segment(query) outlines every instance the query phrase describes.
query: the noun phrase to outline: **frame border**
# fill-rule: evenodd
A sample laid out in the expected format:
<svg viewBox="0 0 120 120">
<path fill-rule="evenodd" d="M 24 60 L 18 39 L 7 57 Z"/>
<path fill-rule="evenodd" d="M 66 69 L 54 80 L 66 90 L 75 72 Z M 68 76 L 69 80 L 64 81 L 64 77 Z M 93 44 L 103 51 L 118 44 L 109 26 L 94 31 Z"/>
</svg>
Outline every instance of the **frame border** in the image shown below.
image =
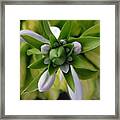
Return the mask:
<svg viewBox="0 0 120 120">
<path fill-rule="evenodd" d="M 120 81 L 119 70 L 120 65 L 119 62 L 120 58 L 119 51 L 120 51 L 119 44 L 119 37 L 120 32 L 119 30 L 120 26 L 119 22 L 120 16 L 119 17 L 120 11 L 120 1 L 118 0 L 110 0 L 106 1 L 100 0 L 102 1 L 95 1 L 81 0 L 73 1 L 75 0 L 56 1 L 52 1 L 46 0 L 44 1 L 2 1 L 1 4 L 1 39 L 0 44 L 1 48 L 0 61 L 0 87 L 1 85 L 0 94 L 0 119 L 118 119 L 120 118 L 119 103 L 119 79 Z M 5 115 L 5 5 L 115 5 L 115 115 Z"/>
</svg>

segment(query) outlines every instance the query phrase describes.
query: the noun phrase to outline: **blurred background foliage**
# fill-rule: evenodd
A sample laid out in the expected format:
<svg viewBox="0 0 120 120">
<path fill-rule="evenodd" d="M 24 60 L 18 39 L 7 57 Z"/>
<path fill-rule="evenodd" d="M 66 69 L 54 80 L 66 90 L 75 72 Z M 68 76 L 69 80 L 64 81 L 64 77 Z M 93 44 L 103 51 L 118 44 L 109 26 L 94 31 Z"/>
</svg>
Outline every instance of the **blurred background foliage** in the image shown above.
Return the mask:
<svg viewBox="0 0 120 120">
<path fill-rule="evenodd" d="M 65 100 L 69 100 L 70 98 L 68 93 L 67 88 L 66 82 L 64 78 L 61 78 L 63 80 L 58 80 L 60 79 L 60 71 L 57 72 L 57 76 L 55 81 L 53 85 L 50 89 L 49 91 L 41 93 L 37 90 L 37 85 L 39 76 L 42 74 L 43 70 L 39 69 L 28 69 L 27 66 L 37 59 L 41 57 L 41 55 L 29 55 L 28 57 L 27 52 L 30 48 L 31 50 L 31 45 L 25 42 L 21 42 L 20 45 L 20 99 L 23 100 Z M 100 98 L 100 72 L 96 72 L 98 73 L 92 75 L 92 76 L 87 77 L 82 80 L 81 81 L 83 88 L 83 99 L 86 100 L 99 100 Z M 101 24 L 99 20 L 72 20 L 72 27 L 70 37 L 73 37 L 78 38 L 87 30 L 93 26 L 97 24 Z M 21 20 L 20 23 L 20 30 L 31 30 L 47 38 L 47 37 L 42 28 L 43 28 L 41 21 L 42 20 Z M 85 58 L 99 70 L 100 68 L 100 47 L 98 47 L 94 49 L 84 53 Z M 49 20 L 50 26 L 55 26 L 60 28 L 61 29 L 66 21 L 67 20 Z M 100 33 L 94 33 L 93 36 L 96 37 L 100 37 Z M 86 74 L 85 72 L 82 74 Z M 38 76 L 38 78 L 35 77 Z M 31 82 L 32 80 L 32 84 Z"/>
</svg>

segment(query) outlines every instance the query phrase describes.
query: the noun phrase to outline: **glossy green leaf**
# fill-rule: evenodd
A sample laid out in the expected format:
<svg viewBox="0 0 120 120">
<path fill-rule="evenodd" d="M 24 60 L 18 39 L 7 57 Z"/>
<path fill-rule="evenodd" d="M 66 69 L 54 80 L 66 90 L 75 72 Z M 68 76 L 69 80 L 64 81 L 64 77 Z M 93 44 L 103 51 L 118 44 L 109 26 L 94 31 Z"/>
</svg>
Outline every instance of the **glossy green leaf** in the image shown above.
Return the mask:
<svg viewBox="0 0 120 120">
<path fill-rule="evenodd" d="M 67 23 L 66 21 L 63 27 L 62 27 L 60 35 L 58 39 L 58 40 L 65 39 L 67 40 L 70 34 L 71 28 L 71 21 L 67 21 Z"/>
<path fill-rule="evenodd" d="M 93 71 L 86 69 L 77 68 L 75 69 L 80 79 L 83 80 L 89 79 L 95 76 L 96 75 L 98 75 L 98 72 L 97 71 Z"/>
<path fill-rule="evenodd" d="M 69 42 L 72 42 L 77 41 L 81 43 L 82 47 L 82 53 L 84 53 L 91 50 L 96 48 L 96 47 L 100 46 L 100 38 L 98 37 L 86 36 L 82 36 L 84 37 L 76 38 L 71 37 L 69 40 Z"/>
<path fill-rule="evenodd" d="M 51 31 L 50 28 L 49 24 L 47 20 L 45 20 L 42 22 L 43 24 L 44 29 L 50 40 L 51 46 L 54 47 L 54 43 L 58 41 L 57 40 Z"/>
<path fill-rule="evenodd" d="M 75 89 L 75 86 L 73 78 L 71 72 L 71 70 L 69 70 L 68 73 L 64 73 L 63 71 L 63 74 L 67 83 L 74 93 Z"/>
<path fill-rule="evenodd" d="M 42 21 L 44 29 L 47 35 L 50 36 L 52 33 L 50 29 L 50 27 L 47 20 L 44 20 Z"/>
<path fill-rule="evenodd" d="M 71 35 L 71 36 L 75 37 L 79 37 L 82 33 L 91 27 L 95 24 L 95 20 L 73 20 L 72 22 Z"/>
<path fill-rule="evenodd" d="M 51 26 L 55 26 L 61 29 L 66 21 L 67 20 L 49 20 L 49 22 Z"/>
<path fill-rule="evenodd" d="M 35 48 L 27 50 L 27 55 L 40 54 L 41 54 L 40 50 Z"/>
<path fill-rule="evenodd" d="M 32 37 L 28 35 L 21 35 L 24 40 L 31 45 L 38 49 L 40 49 L 40 48 L 43 43 L 43 42 L 40 41 L 35 38 Z"/>
<path fill-rule="evenodd" d="M 76 68 L 86 69 L 89 70 L 93 71 L 97 71 L 97 70 L 86 58 L 82 55 L 78 55 L 80 56 L 73 56 L 73 60 L 72 65 Z"/>
<path fill-rule="evenodd" d="M 54 35 L 51 34 L 49 38 L 50 38 L 50 43 L 52 47 L 52 48 L 56 47 L 57 43 L 59 45 L 58 41 L 57 40 Z"/>
<path fill-rule="evenodd" d="M 93 64 L 99 68 L 100 68 L 100 47 L 96 47 L 98 48 L 92 50 L 85 53 L 86 58 L 90 60 Z"/>
<path fill-rule="evenodd" d="M 93 26 L 86 30 L 81 36 L 81 37 L 86 36 L 94 36 L 99 35 L 100 31 L 100 24 L 97 24 Z"/>
<path fill-rule="evenodd" d="M 39 69 L 47 67 L 46 63 L 45 65 L 44 62 L 44 58 L 40 59 L 34 62 L 28 66 L 28 68 L 35 69 Z"/>
<path fill-rule="evenodd" d="M 55 68 L 53 66 L 51 62 L 48 66 L 48 70 L 50 75 L 51 75 L 55 72 Z"/>
</svg>

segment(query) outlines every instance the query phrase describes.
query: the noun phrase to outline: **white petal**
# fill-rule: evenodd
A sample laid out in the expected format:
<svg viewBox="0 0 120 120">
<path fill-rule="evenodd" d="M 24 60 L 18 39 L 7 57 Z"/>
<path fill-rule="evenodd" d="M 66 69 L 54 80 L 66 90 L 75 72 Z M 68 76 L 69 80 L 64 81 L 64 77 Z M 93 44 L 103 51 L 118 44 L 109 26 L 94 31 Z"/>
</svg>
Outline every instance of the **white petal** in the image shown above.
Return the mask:
<svg viewBox="0 0 120 120">
<path fill-rule="evenodd" d="M 20 35 L 28 35 L 44 43 L 50 43 L 49 40 L 48 40 L 42 36 L 30 30 L 21 30 L 20 33 Z"/>
<path fill-rule="evenodd" d="M 81 53 L 81 49 L 82 47 L 80 43 L 76 41 L 74 42 L 73 43 L 74 47 L 74 51 L 76 54 L 80 54 Z"/>
<path fill-rule="evenodd" d="M 39 82 L 38 83 L 38 89 L 41 93 L 42 92 L 49 90 L 52 85 L 53 85 L 55 78 L 55 72 L 54 74 L 50 76 L 48 70 L 46 70 L 42 75 L 40 78 Z"/>
<path fill-rule="evenodd" d="M 60 34 L 60 29 L 57 27 L 50 27 L 51 32 L 52 32 L 57 39 L 58 39 L 58 38 Z"/>
<path fill-rule="evenodd" d="M 61 71 L 64 71 L 62 72 L 67 73 L 69 70 L 69 65 L 67 64 L 60 66 Z"/>
<path fill-rule="evenodd" d="M 20 42 L 24 42 L 25 41 L 21 36 L 20 38 Z"/>
<path fill-rule="evenodd" d="M 48 53 L 50 49 L 50 45 L 46 44 L 45 44 L 41 46 L 41 53 L 45 54 L 49 54 Z"/>
<path fill-rule="evenodd" d="M 72 66 L 70 66 L 71 70 L 71 71 L 75 85 L 75 92 L 73 92 L 71 88 L 67 85 L 68 87 L 68 91 L 70 96 L 72 100 L 81 100 L 82 98 L 82 87 L 81 83 L 77 74 Z"/>
<path fill-rule="evenodd" d="M 60 81 L 62 81 L 64 76 L 61 70 L 60 71 L 60 76 L 59 74 Z"/>
</svg>

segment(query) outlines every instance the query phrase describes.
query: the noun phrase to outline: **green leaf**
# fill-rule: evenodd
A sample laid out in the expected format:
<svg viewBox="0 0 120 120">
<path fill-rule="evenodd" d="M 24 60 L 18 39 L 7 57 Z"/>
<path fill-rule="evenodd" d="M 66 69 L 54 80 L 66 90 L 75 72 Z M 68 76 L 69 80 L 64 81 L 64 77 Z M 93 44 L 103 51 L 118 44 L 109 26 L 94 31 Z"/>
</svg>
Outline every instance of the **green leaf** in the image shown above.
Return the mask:
<svg viewBox="0 0 120 120">
<path fill-rule="evenodd" d="M 40 59 L 29 65 L 28 68 L 35 69 L 39 69 L 47 67 L 46 63 L 45 65 L 44 62 L 44 58 L 43 58 L 41 59 Z"/>
<path fill-rule="evenodd" d="M 22 29 L 25 30 L 31 30 L 39 34 L 48 39 L 49 39 L 49 36 L 47 35 L 46 34 L 44 30 L 44 29 L 43 25 L 42 20 L 24 20 L 22 23 Z"/>
<path fill-rule="evenodd" d="M 68 73 L 64 73 L 63 71 L 63 74 L 67 83 L 74 93 L 75 89 L 75 86 L 74 81 L 72 75 L 71 70 L 69 70 Z"/>
<path fill-rule="evenodd" d="M 51 46 L 54 47 L 54 43 L 57 42 L 58 43 L 57 39 L 55 37 L 51 31 L 47 20 L 45 20 L 44 19 L 43 24 L 44 29 L 50 40 Z"/>
<path fill-rule="evenodd" d="M 27 55 L 29 56 L 30 55 L 37 54 L 41 54 L 40 50 L 39 50 L 35 48 L 27 50 Z"/>
<path fill-rule="evenodd" d="M 72 65 L 76 68 L 77 68 L 85 69 L 93 71 L 97 71 L 97 69 L 86 59 L 83 55 L 75 56 L 74 54 L 73 59 Z"/>
<path fill-rule="evenodd" d="M 51 62 L 48 67 L 49 74 L 51 75 L 55 72 L 55 68 L 53 66 Z"/>
<path fill-rule="evenodd" d="M 71 35 L 71 36 L 76 37 L 78 37 L 85 31 L 89 28 L 93 26 L 95 21 L 96 20 L 73 20 L 72 22 Z"/>
<path fill-rule="evenodd" d="M 27 63 L 28 57 L 26 53 L 28 49 L 32 48 L 31 47 L 28 43 L 24 42 L 21 42 L 20 47 L 20 90 L 22 90 L 24 88 L 26 80 L 27 70 L 26 72 L 27 67 Z"/>
<path fill-rule="evenodd" d="M 49 38 L 50 38 L 50 43 L 52 47 L 52 48 L 56 47 L 57 43 L 59 45 L 58 41 L 57 40 L 54 35 L 51 34 Z"/>
<path fill-rule="evenodd" d="M 93 26 L 86 30 L 81 36 L 81 37 L 86 36 L 94 36 L 99 35 L 100 31 L 100 24 L 97 24 Z"/>
<path fill-rule="evenodd" d="M 40 48 L 43 43 L 43 42 L 40 41 L 35 38 L 32 37 L 28 35 L 21 35 L 24 40 L 28 43 L 36 48 L 40 49 Z"/>
<path fill-rule="evenodd" d="M 53 33 L 51 31 L 47 20 L 44 20 L 42 21 L 44 29 L 47 35 L 49 36 Z"/>
<path fill-rule="evenodd" d="M 67 40 L 70 34 L 71 28 L 71 21 L 67 21 L 67 23 L 66 21 L 63 27 L 62 27 L 60 35 L 58 39 L 58 40 L 65 39 Z"/>
<path fill-rule="evenodd" d="M 98 37 L 86 36 L 82 36 L 84 37 L 76 38 L 71 37 L 69 40 L 69 42 L 72 42 L 77 41 L 81 43 L 82 47 L 82 53 L 84 53 L 93 49 L 94 49 L 100 45 L 100 38 Z"/>
<path fill-rule="evenodd" d="M 83 80 L 89 79 L 95 76 L 96 75 L 98 75 L 98 72 L 96 71 L 92 71 L 87 69 L 75 68 L 75 70 L 77 73 L 80 79 Z"/>
<path fill-rule="evenodd" d="M 100 47 L 96 47 L 98 48 L 92 50 L 85 53 L 86 58 L 90 60 L 96 67 L 100 68 Z"/>
<path fill-rule="evenodd" d="M 35 100 L 37 96 L 37 91 L 32 91 L 30 92 L 26 92 L 21 96 L 21 100 Z"/>
<path fill-rule="evenodd" d="M 45 71 L 46 70 L 42 69 L 42 72 L 41 71 L 37 77 L 36 77 L 31 81 L 30 82 L 21 93 L 21 95 L 22 95 L 27 92 L 28 92 L 28 93 L 32 91 L 32 92 L 38 90 L 38 82 L 42 73 Z"/>
<path fill-rule="evenodd" d="M 87 80 L 83 80 L 81 81 L 83 88 L 83 99 L 86 100 L 95 100 L 93 99 L 98 100 L 99 100 L 100 93 L 98 92 L 97 91 L 101 90 L 100 89 L 99 86 L 101 85 L 98 85 L 100 84 L 96 85 L 96 81 L 98 84 L 99 81 L 97 76 L 96 76 L 88 80 L 87 78 Z M 97 93 L 97 94 L 96 96 L 96 91 Z"/>
</svg>

